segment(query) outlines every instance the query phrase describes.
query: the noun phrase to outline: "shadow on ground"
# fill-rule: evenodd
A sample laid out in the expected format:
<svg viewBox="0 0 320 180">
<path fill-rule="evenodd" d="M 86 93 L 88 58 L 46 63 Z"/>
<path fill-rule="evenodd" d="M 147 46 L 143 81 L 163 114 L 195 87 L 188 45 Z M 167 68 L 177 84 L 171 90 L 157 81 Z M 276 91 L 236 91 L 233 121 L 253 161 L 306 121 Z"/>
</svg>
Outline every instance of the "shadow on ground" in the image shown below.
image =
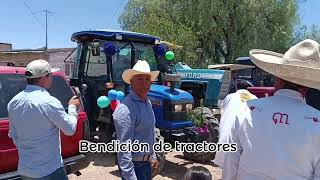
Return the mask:
<svg viewBox="0 0 320 180">
<path fill-rule="evenodd" d="M 115 155 L 108 153 L 88 153 L 87 156 L 89 161 L 94 163 L 92 164 L 95 166 L 112 167 L 116 165 L 115 162 Z"/>
<path fill-rule="evenodd" d="M 173 157 L 183 160 L 191 162 L 188 164 L 192 164 L 195 163 L 187 159 L 185 159 L 183 155 L 176 155 Z M 205 163 L 200 163 L 200 164 L 213 166 L 214 167 L 220 167 L 214 163 L 215 162 L 209 161 Z"/>
<path fill-rule="evenodd" d="M 184 175 L 187 171 L 188 170 L 185 166 L 186 164 L 190 164 L 189 162 L 187 163 L 175 163 L 170 161 L 166 161 L 163 169 L 161 173 L 159 174 L 163 177 L 166 177 L 172 179 L 182 179 Z"/>
</svg>

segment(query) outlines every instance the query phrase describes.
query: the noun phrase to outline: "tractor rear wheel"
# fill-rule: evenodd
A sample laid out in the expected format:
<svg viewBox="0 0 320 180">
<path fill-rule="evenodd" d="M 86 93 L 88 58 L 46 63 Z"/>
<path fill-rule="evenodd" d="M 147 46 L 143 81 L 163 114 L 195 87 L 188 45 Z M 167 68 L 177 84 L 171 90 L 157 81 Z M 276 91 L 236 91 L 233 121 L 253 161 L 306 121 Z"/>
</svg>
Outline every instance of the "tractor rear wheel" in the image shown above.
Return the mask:
<svg viewBox="0 0 320 180">
<path fill-rule="evenodd" d="M 203 140 L 209 143 L 218 143 L 219 135 L 219 121 L 215 118 L 212 110 L 208 108 L 204 107 L 199 107 L 195 110 L 201 112 L 202 109 L 203 113 L 203 116 L 206 120 L 208 123 L 208 127 L 209 133 L 203 137 L 204 136 L 200 134 L 197 135 L 202 137 L 193 137 L 189 138 L 188 142 L 193 143 L 203 142 Z M 186 159 L 191 160 L 197 162 L 204 163 L 213 160 L 215 157 L 215 152 L 184 152 L 183 154 Z M 198 140 L 201 139 L 201 141 Z"/>
</svg>

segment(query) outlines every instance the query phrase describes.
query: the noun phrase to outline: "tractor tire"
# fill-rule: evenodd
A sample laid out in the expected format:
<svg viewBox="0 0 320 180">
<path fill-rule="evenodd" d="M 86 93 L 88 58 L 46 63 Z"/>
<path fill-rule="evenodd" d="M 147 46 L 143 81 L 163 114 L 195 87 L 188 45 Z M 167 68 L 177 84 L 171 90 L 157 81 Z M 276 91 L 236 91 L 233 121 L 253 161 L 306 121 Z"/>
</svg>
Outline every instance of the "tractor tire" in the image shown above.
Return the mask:
<svg viewBox="0 0 320 180">
<path fill-rule="evenodd" d="M 211 109 L 204 107 L 203 108 L 203 115 L 206 119 L 208 123 L 208 127 L 209 133 L 207 137 L 205 138 L 208 143 L 218 143 L 219 137 L 219 122 L 215 117 Z M 215 157 L 215 152 L 183 152 L 184 157 L 189 160 L 197 162 L 204 163 L 213 160 Z M 194 139 L 190 139 L 189 142 L 193 142 L 195 143 L 199 142 L 198 140 Z M 201 107 L 199 107 L 195 109 L 201 110 Z"/>
<path fill-rule="evenodd" d="M 158 167 L 159 168 L 155 169 L 152 168 L 152 177 L 154 177 L 161 172 L 164 166 L 165 160 L 166 162 L 165 152 L 160 152 L 156 153 L 156 154 L 158 162 Z M 156 129 L 156 142 L 159 142 L 160 140 L 164 142 L 164 139 L 162 135 L 161 137 L 160 131 L 157 127 Z"/>
</svg>

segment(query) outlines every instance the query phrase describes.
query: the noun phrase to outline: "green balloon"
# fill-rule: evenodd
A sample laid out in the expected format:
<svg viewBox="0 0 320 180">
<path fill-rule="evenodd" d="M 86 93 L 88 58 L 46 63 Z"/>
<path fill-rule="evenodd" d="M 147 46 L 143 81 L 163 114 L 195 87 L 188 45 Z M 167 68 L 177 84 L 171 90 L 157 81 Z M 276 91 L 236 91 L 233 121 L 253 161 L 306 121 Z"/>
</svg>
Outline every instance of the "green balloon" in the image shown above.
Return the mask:
<svg viewBox="0 0 320 180">
<path fill-rule="evenodd" d="M 105 108 L 109 106 L 110 102 L 109 98 L 105 96 L 100 96 L 97 100 L 97 105 L 101 108 Z"/>
<path fill-rule="evenodd" d="M 165 58 L 170 61 L 174 59 L 174 53 L 172 51 L 168 51 L 167 53 L 166 51 Z"/>
</svg>

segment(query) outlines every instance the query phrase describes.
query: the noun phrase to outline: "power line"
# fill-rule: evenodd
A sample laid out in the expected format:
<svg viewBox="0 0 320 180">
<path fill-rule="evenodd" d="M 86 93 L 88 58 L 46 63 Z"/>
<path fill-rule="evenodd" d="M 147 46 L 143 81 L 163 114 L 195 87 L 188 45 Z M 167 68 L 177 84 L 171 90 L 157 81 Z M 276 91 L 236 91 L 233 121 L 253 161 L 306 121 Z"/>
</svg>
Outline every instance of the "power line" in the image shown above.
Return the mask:
<svg viewBox="0 0 320 180">
<path fill-rule="evenodd" d="M 43 10 L 35 12 L 33 12 L 29 5 L 26 3 L 27 2 L 23 0 L 23 2 L 25 6 L 29 11 L 30 13 L 36 20 L 41 26 L 43 29 L 44 25 L 41 22 L 35 15 L 36 13 L 43 12 L 45 13 L 45 50 L 49 49 L 48 48 L 48 14 L 55 14 L 55 13 L 48 10 Z"/>
<path fill-rule="evenodd" d="M 24 0 L 23 2 L 25 6 L 33 17 L 41 26 L 43 29 L 44 26 L 41 22 L 34 14 L 35 14 L 29 6 Z"/>
<path fill-rule="evenodd" d="M 47 10 L 43 10 L 44 13 L 45 11 L 46 21 L 46 42 L 45 49 L 47 52 L 48 44 L 48 39 L 47 26 L 48 28 L 47 17 L 48 13 L 54 14 L 56 13 Z"/>
<path fill-rule="evenodd" d="M 112 19 L 114 19 L 118 12 L 122 6 L 122 5 L 125 1 L 126 0 L 122 0 L 120 4 L 116 10 L 112 17 Z M 110 26 L 111 20 L 108 25 L 109 28 Z"/>
</svg>

